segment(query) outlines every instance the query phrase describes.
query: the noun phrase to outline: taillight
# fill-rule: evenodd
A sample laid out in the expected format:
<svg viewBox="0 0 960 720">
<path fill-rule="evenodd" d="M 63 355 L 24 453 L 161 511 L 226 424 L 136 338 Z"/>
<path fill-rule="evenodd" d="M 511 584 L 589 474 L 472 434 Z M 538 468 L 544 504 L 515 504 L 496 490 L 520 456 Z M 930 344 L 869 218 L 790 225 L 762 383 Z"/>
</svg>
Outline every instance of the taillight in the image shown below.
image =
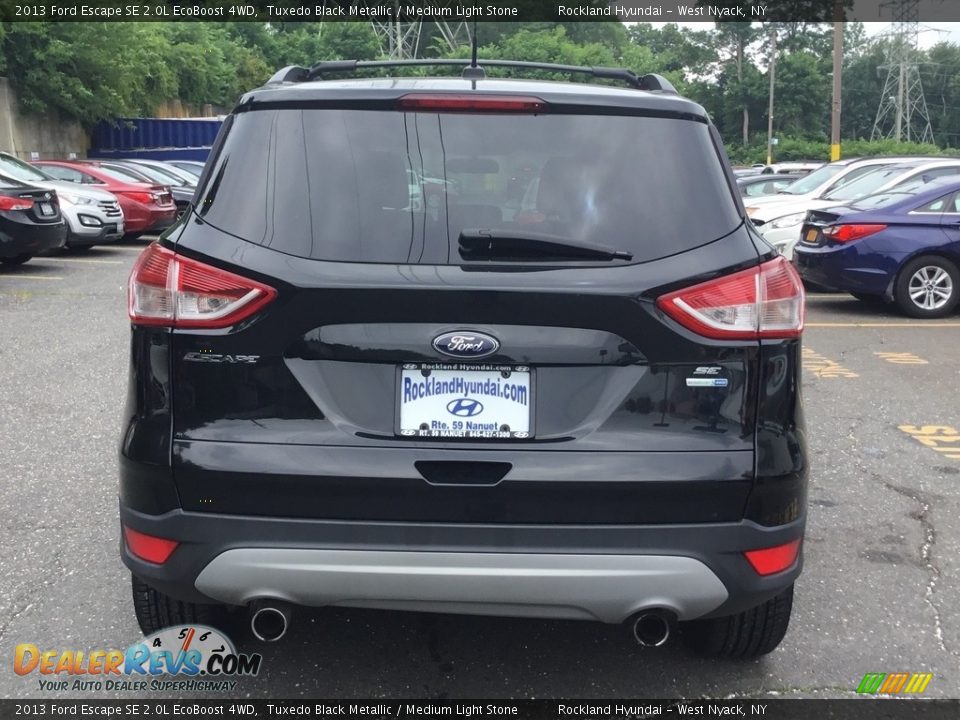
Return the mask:
<svg viewBox="0 0 960 720">
<path fill-rule="evenodd" d="M 121 191 L 121 194 L 128 198 L 145 204 L 149 204 L 154 201 L 155 195 L 149 192 L 137 191 Z"/>
<path fill-rule="evenodd" d="M 33 200 L 31 199 L 16 198 L 7 196 L 0 195 L 0 211 L 25 210 L 29 210 L 33 205 Z"/>
<path fill-rule="evenodd" d="M 827 239 L 837 242 L 851 242 L 874 234 L 886 229 L 888 225 L 882 224 L 844 224 L 823 228 L 822 233 Z"/>
<path fill-rule="evenodd" d="M 278 294 L 273 288 L 258 282 L 177 254 L 155 242 L 146 248 L 136 262 L 130 276 L 128 294 L 128 308 L 131 321 L 136 324 L 186 328 L 221 328 L 230 326 L 249 317 L 269 303 Z"/>
<path fill-rule="evenodd" d="M 546 111 L 547 103 L 540 98 L 532 96 L 451 94 L 406 94 L 397 101 L 398 109 L 409 111 L 452 112 L 489 112 L 512 113 L 541 113 Z"/>
<path fill-rule="evenodd" d="M 179 541 L 154 536 L 139 532 L 128 527 L 123 527 L 123 532 L 126 545 L 132 554 L 141 559 L 156 564 L 164 564 L 179 545 Z"/>
<path fill-rule="evenodd" d="M 667 294 L 657 299 L 657 307 L 685 327 L 703 336 L 718 339 L 749 339 L 798 337 L 802 332 L 804 320 L 804 292 L 801 279 L 791 264 L 781 256 L 759 266 L 725 276 Z"/>
<path fill-rule="evenodd" d="M 757 574 L 763 576 L 774 574 L 787 570 L 794 565 L 799 554 L 801 539 L 797 539 L 785 544 L 768 548 L 746 551 L 744 555 Z"/>
</svg>

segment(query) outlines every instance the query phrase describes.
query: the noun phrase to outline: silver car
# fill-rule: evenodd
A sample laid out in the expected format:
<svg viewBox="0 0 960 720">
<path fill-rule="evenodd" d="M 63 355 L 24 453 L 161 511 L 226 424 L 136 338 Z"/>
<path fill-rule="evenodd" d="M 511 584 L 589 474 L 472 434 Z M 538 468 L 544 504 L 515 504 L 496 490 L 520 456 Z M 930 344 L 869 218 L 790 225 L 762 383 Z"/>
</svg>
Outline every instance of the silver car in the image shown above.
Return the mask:
<svg viewBox="0 0 960 720">
<path fill-rule="evenodd" d="M 0 177 L 14 180 L 57 191 L 61 212 L 68 228 L 66 246 L 75 249 L 82 249 L 115 241 L 124 235 L 124 218 L 117 198 L 109 192 L 55 179 L 39 169 L 9 154 L 0 152 Z"/>
</svg>

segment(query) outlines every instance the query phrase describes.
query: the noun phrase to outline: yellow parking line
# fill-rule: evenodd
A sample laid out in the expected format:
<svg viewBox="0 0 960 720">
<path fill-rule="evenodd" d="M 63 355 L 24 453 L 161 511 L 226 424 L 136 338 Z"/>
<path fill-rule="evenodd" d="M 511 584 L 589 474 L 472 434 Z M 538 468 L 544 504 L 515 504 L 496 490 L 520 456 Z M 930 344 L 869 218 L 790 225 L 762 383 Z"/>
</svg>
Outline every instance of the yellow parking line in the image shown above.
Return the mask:
<svg viewBox="0 0 960 720">
<path fill-rule="evenodd" d="M 873 354 L 879 358 L 893 364 L 920 365 L 926 365 L 930 363 L 913 353 L 907 352 L 874 352 Z"/>
<path fill-rule="evenodd" d="M 960 446 L 951 443 L 960 443 L 960 432 L 951 426 L 928 425 L 930 426 L 899 425 L 898 429 L 911 436 L 923 445 L 942 453 L 942 457 L 953 459 L 960 459 Z M 941 443 L 947 447 L 940 447 Z"/>
<path fill-rule="evenodd" d="M 23 275 L 12 275 L 0 274 L 0 280 L 10 279 L 19 280 L 63 280 L 64 278 L 60 276 Z"/>
<path fill-rule="evenodd" d="M 960 327 L 960 322 L 950 322 L 932 323 L 919 321 L 919 322 L 861 323 L 806 323 L 804 327 L 825 328 L 880 328 L 884 327 L 911 328 L 949 328 Z"/>
<path fill-rule="evenodd" d="M 802 366 L 803 370 L 814 373 L 817 377 L 824 378 L 854 378 L 859 377 L 858 374 L 844 367 L 838 363 L 816 352 L 810 348 L 804 348 L 802 352 Z"/>
</svg>

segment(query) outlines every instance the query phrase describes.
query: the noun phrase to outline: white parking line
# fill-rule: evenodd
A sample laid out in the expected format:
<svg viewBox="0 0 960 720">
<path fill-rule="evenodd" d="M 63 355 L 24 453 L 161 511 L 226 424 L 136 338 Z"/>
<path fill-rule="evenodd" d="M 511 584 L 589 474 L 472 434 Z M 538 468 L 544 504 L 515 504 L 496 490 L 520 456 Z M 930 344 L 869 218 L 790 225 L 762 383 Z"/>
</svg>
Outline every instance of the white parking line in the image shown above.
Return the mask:
<svg viewBox="0 0 960 720">
<path fill-rule="evenodd" d="M 57 262 L 68 262 L 92 264 L 124 264 L 124 261 L 118 260 L 106 260 L 82 258 L 54 257 L 45 257 L 43 258 L 35 258 L 32 262 L 42 261 Z"/>
<path fill-rule="evenodd" d="M 811 328 L 881 328 L 885 327 L 908 328 L 922 329 L 931 328 L 953 328 L 960 327 L 960 322 L 890 322 L 884 323 L 880 322 L 872 323 L 865 322 L 863 323 L 806 323 L 804 327 Z"/>
<path fill-rule="evenodd" d="M 0 281 L 5 280 L 41 280 L 45 281 L 50 280 L 62 280 L 65 278 L 58 276 L 25 275 L 12 275 L 0 274 Z"/>
</svg>

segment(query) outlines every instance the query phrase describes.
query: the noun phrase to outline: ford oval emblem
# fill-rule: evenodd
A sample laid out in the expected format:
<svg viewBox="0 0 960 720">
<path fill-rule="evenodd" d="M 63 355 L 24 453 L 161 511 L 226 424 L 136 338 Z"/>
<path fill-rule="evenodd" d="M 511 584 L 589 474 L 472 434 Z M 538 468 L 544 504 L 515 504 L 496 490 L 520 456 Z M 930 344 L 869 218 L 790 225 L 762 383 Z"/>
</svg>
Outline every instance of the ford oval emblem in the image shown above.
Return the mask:
<svg viewBox="0 0 960 720">
<path fill-rule="evenodd" d="M 437 352 L 455 358 L 482 358 L 496 353 L 500 347 L 500 343 L 493 337 L 483 333 L 468 331 L 454 331 L 437 336 L 433 341 L 432 345 Z"/>
</svg>

